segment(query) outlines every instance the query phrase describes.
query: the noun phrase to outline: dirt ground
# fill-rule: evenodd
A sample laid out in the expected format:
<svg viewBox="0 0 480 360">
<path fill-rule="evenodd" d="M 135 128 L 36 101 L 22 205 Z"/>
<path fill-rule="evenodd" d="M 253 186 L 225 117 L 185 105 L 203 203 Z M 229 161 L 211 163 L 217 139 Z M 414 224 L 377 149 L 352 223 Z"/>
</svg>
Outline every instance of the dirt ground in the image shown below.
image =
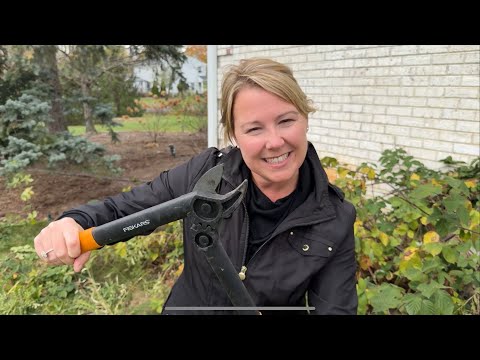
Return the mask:
<svg viewBox="0 0 480 360">
<path fill-rule="evenodd" d="M 2 196 L 0 207 L 0 218 L 9 214 L 16 214 L 24 216 L 31 210 L 35 210 L 39 213 L 37 219 L 43 219 L 49 217 L 54 219 L 66 210 L 94 199 L 101 200 L 107 196 L 119 193 L 126 187 L 133 186 L 152 179 L 164 171 L 184 162 L 207 147 L 207 133 L 190 134 L 186 133 L 172 133 L 160 135 L 155 143 L 149 134 L 145 132 L 126 132 L 118 134 L 121 142 L 113 145 L 108 134 L 99 134 L 89 137 L 91 141 L 102 144 L 107 150 L 108 154 L 117 154 L 122 157 L 118 164 L 123 170 L 122 174 L 100 177 L 93 174 L 82 173 L 80 168 L 74 171 L 63 169 L 52 170 L 36 169 L 31 173 L 34 180 L 32 184 L 34 195 L 28 203 L 32 205 L 28 207 L 20 198 L 21 191 L 16 189 L 6 189 L 4 182 L 0 177 L 0 192 Z M 175 158 L 171 154 L 168 144 L 174 144 L 176 152 Z"/>
</svg>

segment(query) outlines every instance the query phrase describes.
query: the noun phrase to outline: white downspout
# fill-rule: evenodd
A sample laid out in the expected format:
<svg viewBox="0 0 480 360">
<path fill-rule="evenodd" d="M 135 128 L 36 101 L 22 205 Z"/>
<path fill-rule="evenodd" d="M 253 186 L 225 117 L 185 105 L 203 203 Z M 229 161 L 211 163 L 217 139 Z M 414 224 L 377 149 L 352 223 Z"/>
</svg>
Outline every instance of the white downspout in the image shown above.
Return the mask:
<svg viewBox="0 0 480 360">
<path fill-rule="evenodd" d="M 217 45 L 207 45 L 207 79 L 208 101 L 208 147 L 218 147 L 218 118 L 217 100 L 218 96 L 217 83 Z"/>
</svg>

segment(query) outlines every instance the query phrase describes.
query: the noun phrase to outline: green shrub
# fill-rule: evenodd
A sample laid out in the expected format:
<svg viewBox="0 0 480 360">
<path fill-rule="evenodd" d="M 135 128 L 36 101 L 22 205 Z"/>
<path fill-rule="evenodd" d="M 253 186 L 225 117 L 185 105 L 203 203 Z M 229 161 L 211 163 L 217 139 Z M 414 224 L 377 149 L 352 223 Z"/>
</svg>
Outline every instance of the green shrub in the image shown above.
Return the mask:
<svg viewBox="0 0 480 360">
<path fill-rule="evenodd" d="M 359 265 L 358 276 L 359 314 L 480 314 L 480 280 L 479 261 L 480 255 L 479 202 L 480 186 L 478 178 L 460 180 L 456 171 L 444 173 L 426 168 L 422 163 L 408 156 L 403 149 L 385 150 L 380 159 L 380 169 L 371 164 L 363 164 L 354 171 L 340 165 L 330 158 L 321 159 L 326 166 L 334 166 L 338 175 L 335 183 L 344 190 L 346 196 L 356 207 L 355 235 L 357 258 Z M 366 197 L 367 184 L 385 184 L 391 188 L 390 194 Z"/>
</svg>

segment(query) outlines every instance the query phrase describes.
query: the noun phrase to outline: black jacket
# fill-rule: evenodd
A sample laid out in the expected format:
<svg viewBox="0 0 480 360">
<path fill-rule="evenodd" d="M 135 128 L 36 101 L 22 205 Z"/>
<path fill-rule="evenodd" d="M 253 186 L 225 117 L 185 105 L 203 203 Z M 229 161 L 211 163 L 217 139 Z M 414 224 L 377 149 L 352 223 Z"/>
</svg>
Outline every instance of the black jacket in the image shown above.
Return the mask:
<svg viewBox="0 0 480 360">
<path fill-rule="evenodd" d="M 309 144 L 306 161 L 310 162 L 315 190 L 308 199 L 291 213 L 287 217 L 273 233 L 271 238 L 257 250 L 246 265 L 245 262 L 249 221 L 245 203 L 219 225 L 219 238 L 238 273 L 244 264 L 247 268 L 244 284 L 257 306 L 268 307 L 307 306 L 316 308 L 309 313 L 318 314 L 356 314 L 357 302 L 355 273 L 356 269 L 353 228 L 356 215 L 355 208 L 343 198 L 341 191 L 329 183 L 313 145 Z M 84 228 L 99 225 L 180 196 L 192 190 L 196 182 L 206 171 L 219 163 L 224 163 L 224 173 L 217 192 L 223 194 L 233 190 L 244 180 L 241 171 L 243 160 L 238 147 L 228 152 L 210 148 L 182 165 L 161 173 L 159 177 L 130 191 L 108 198 L 102 203 L 84 205 L 66 212 L 60 217 L 71 216 Z M 191 225 L 186 218 L 184 224 L 184 270 L 174 286 L 165 304 L 166 307 L 182 307 L 233 306 L 202 253 L 198 250 L 188 231 Z M 164 310 L 164 314 L 208 314 L 231 313 L 226 311 L 192 311 Z M 262 311 L 264 315 L 270 312 Z"/>
</svg>

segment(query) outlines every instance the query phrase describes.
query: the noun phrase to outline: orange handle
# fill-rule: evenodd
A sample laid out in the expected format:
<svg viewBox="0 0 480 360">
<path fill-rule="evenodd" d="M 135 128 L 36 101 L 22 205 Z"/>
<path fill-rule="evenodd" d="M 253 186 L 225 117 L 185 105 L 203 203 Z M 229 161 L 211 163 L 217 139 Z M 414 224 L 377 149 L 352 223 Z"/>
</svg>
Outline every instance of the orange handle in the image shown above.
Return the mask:
<svg viewBox="0 0 480 360">
<path fill-rule="evenodd" d="M 91 227 L 93 228 L 90 228 L 80 232 L 79 235 L 80 242 L 81 248 L 81 252 L 84 253 L 88 251 L 101 248 L 102 246 L 97 243 L 94 238 L 92 232 L 95 227 Z"/>
</svg>

